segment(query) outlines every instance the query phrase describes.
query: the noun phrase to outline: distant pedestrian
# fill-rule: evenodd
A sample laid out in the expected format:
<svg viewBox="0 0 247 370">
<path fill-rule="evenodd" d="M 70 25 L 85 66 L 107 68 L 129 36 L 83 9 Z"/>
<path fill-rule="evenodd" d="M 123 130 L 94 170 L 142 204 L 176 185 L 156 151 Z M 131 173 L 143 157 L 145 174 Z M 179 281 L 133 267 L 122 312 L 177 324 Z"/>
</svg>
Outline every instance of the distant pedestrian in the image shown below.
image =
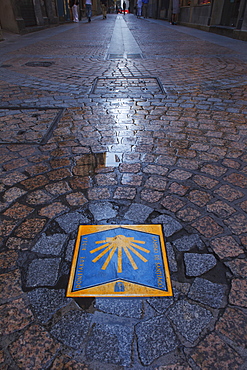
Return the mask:
<svg viewBox="0 0 247 370">
<path fill-rule="evenodd" d="M 106 19 L 107 9 L 107 0 L 100 0 L 101 4 L 101 8 L 103 16 L 103 19 Z"/>
<path fill-rule="evenodd" d="M 88 18 L 88 22 L 91 22 L 92 12 L 92 0 L 85 0 L 86 10 L 86 17 Z"/>
<path fill-rule="evenodd" d="M 144 18 L 147 18 L 148 14 L 148 6 L 149 0 L 142 0 L 142 10 Z"/>
<path fill-rule="evenodd" d="M 172 3 L 172 17 L 171 24 L 176 25 L 178 20 L 178 15 L 180 11 L 180 9 L 179 0 L 173 0 Z"/>
<path fill-rule="evenodd" d="M 140 18 L 142 14 L 142 0 L 137 0 L 137 18 Z"/>
<path fill-rule="evenodd" d="M 123 5 L 123 10 L 125 16 L 126 5 L 126 2 L 124 0 Z"/>
<path fill-rule="evenodd" d="M 74 22 L 79 22 L 78 12 L 78 8 L 79 2 L 75 0 L 70 0 L 69 4 L 72 16 L 73 23 Z"/>
</svg>

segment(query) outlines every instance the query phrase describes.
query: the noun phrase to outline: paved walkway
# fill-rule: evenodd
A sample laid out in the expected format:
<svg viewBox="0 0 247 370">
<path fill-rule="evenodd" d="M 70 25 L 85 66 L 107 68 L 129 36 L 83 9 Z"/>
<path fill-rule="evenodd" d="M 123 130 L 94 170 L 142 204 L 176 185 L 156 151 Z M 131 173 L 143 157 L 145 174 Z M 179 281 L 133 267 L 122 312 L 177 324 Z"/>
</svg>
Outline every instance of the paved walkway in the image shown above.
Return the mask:
<svg viewBox="0 0 247 370">
<path fill-rule="evenodd" d="M 23 36 L 9 36 L 0 45 L 0 60 L 1 198 L 2 221 L 1 228 L 0 369 L 81 369 L 107 370 L 116 369 L 186 370 L 191 369 L 246 369 L 247 273 L 246 253 L 247 245 L 247 185 L 246 66 L 247 58 L 246 43 L 192 29 L 170 25 L 165 21 L 137 19 L 132 15 L 109 15 L 106 20 L 96 17 L 89 23 L 69 24 Z M 68 299 L 65 293 L 78 224 L 143 224 L 161 223 L 164 229 L 174 292 L 173 298 L 121 299 Z"/>
</svg>

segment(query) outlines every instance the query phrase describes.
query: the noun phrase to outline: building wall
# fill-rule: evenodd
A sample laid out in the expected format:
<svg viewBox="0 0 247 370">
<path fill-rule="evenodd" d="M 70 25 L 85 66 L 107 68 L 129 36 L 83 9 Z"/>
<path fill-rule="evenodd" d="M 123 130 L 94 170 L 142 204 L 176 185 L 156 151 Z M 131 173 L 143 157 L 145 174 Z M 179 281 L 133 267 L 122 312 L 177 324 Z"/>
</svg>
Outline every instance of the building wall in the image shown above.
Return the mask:
<svg viewBox="0 0 247 370">
<path fill-rule="evenodd" d="M 247 40 L 247 0 L 180 0 L 180 5 L 179 24 L 191 27 L 198 28 L 209 31 L 218 33 L 227 36 L 244 40 Z M 164 19 L 164 11 L 161 6 L 159 6 L 158 13 L 158 18 Z M 170 21 L 172 12 L 172 0 L 170 0 L 169 6 L 168 17 Z M 157 14 L 151 10 L 150 16 L 153 18 L 157 18 Z M 156 1 L 159 5 L 163 0 L 149 0 L 152 2 Z"/>
<path fill-rule="evenodd" d="M 7 31 L 15 33 L 19 33 L 20 29 L 24 28 L 24 22 L 18 10 L 19 9 L 14 6 L 13 7 L 13 2 L 10 0 L 1 0 L 0 3 L 0 20 L 2 28 L 3 29 Z"/>
<path fill-rule="evenodd" d="M 57 0 L 0 0 L 0 22 L 3 30 L 9 31 L 15 33 L 21 33 L 25 31 L 28 27 L 43 26 L 51 24 L 58 23 L 57 4 Z"/>
</svg>

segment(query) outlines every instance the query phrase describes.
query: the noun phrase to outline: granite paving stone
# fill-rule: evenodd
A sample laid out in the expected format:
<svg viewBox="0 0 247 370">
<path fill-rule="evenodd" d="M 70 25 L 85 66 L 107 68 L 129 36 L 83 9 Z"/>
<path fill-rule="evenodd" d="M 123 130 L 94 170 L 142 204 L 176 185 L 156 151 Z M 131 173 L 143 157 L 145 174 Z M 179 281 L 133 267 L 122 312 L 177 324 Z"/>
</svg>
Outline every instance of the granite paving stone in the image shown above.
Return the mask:
<svg viewBox="0 0 247 370">
<path fill-rule="evenodd" d="M 121 184 L 126 185 L 132 186 L 136 186 L 136 187 L 141 185 L 143 178 L 143 176 L 141 175 L 134 174 L 124 173 L 121 179 Z"/>
<path fill-rule="evenodd" d="M 56 220 L 61 228 L 67 233 L 73 232 L 73 231 L 77 230 L 78 226 L 81 224 L 87 224 L 89 223 L 89 219 L 82 213 L 78 212 L 70 212 L 56 218 Z"/>
<path fill-rule="evenodd" d="M 33 208 L 17 203 L 7 209 L 3 214 L 5 216 L 15 219 L 25 218 L 27 216 L 33 211 Z"/>
<path fill-rule="evenodd" d="M 207 254 L 189 253 L 185 253 L 184 256 L 185 268 L 187 277 L 188 276 L 199 276 L 212 269 L 217 263 L 216 258 L 211 254 Z"/>
<path fill-rule="evenodd" d="M 224 237 L 219 237 L 212 240 L 211 242 L 211 246 L 216 254 L 221 258 L 232 257 L 236 257 L 242 254 L 243 250 L 237 242 L 232 236 L 222 236 Z"/>
<path fill-rule="evenodd" d="M 16 363 L 19 368 L 24 369 L 42 369 L 45 367 L 47 367 L 58 351 L 60 347 L 60 345 L 54 341 L 48 333 L 41 326 L 37 325 L 32 325 L 15 341 L 9 346 L 9 350 L 12 357 Z"/>
<path fill-rule="evenodd" d="M 170 178 L 178 180 L 188 180 L 192 175 L 191 173 L 187 171 L 181 170 L 177 169 L 179 170 L 175 170 L 171 172 L 168 176 Z"/>
<path fill-rule="evenodd" d="M 182 300 L 175 303 L 172 307 L 168 309 L 167 317 L 171 320 L 181 335 L 187 340 L 192 343 L 197 340 L 201 332 L 209 323 L 213 317 L 212 313 L 208 310 L 198 305 L 192 304 L 185 300 Z"/>
<path fill-rule="evenodd" d="M 46 223 L 47 222 L 43 219 L 35 218 L 31 219 L 28 219 L 26 220 L 15 230 L 15 234 L 17 237 L 24 238 L 32 239 L 36 237 L 43 229 Z"/>
<path fill-rule="evenodd" d="M 7 202 L 12 202 L 16 200 L 23 195 L 26 194 L 26 191 L 17 187 L 13 187 L 7 190 L 6 191 L 3 197 L 3 199 Z"/>
<path fill-rule="evenodd" d="M 69 262 L 73 261 L 72 260 L 73 253 L 75 245 L 75 239 L 71 240 L 70 239 L 66 248 L 65 260 Z"/>
<path fill-rule="evenodd" d="M 12 333 L 25 327 L 31 322 L 33 318 L 32 313 L 22 298 L 21 298 L 0 306 L 0 316 L 1 320 L 0 329 L 0 335 L 4 335 Z"/>
<path fill-rule="evenodd" d="M 150 189 L 144 189 L 141 193 L 140 195 L 142 200 L 146 201 L 150 203 L 154 203 L 159 201 L 162 198 L 163 194 L 162 192 L 149 190 Z"/>
<path fill-rule="evenodd" d="M 136 189 L 131 187 L 126 187 L 127 186 L 123 187 L 119 187 L 115 190 L 114 194 L 113 199 L 126 199 L 133 200 L 135 198 L 136 194 Z"/>
<path fill-rule="evenodd" d="M 37 190 L 27 195 L 27 203 L 33 205 L 43 204 L 49 202 L 52 198 L 53 197 L 45 192 L 46 191 L 41 190 Z"/>
<path fill-rule="evenodd" d="M 203 192 L 198 190 L 194 190 L 189 193 L 188 197 L 190 200 L 192 202 L 197 205 L 201 207 L 206 205 L 210 201 L 212 197 L 208 194 L 205 192 Z"/>
<path fill-rule="evenodd" d="M 222 201 L 217 201 L 215 202 L 207 205 L 207 211 L 215 213 L 218 217 L 222 218 L 225 218 L 235 212 L 235 209 L 226 203 Z"/>
<path fill-rule="evenodd" d="M 247 280 L 245 279 L 233 279 L 231 283 L 231 288 L 229 296 L 229 301 L 231 304 L 243 307 L 246 307 L 247 305 L 247 289 L 246 291 L 247 284 Z"/>
<path fill-rule="evenodd" d="M 100 188 L 97 187 L 89 189 L 88 194 L 88 199 L 93 201 L 94 200 L 105 200 L 110 198 L 111 196 L 110 192 L 109 192 L 108 188 Z"/>
<path fill-rule="evenodd" d="M 145 187 L 160 191 L 164 191 L 166 189 L 167 181 L 161 177 L 155 176 L 150 176 L 145 183 Z"/>
<path fill-rule="evenodd" d="M 56 370 L 60 369 L 69 370 L 71 369 L 76 370 L 89 370 L 89 367 L 79 360 L 74 360 L 71 356 L 63 354 L 59 354 L 56 358 L 51 367 L 51 370 Z"/>
<path fill-rule="evenodd" d="M 172 244 L 168 242 L 166 242 L 166 249 L 167 255 L 169 266 L 170 271 L 174 272 L 178 271 L 177 260 L 176 262 L 176 257 Z"/>
<path fill-rule="evenodd" d="M 138 323 L 135 328 L 135 332 L 137 337 L 138 351 L 142 364 L 146 366 L 150 365 L 154 360 L 163 355 L 170 352 L 174 351 L 178 347 L 179 343 L 171 325 L 168 320 L 165 316 L 159 316 L 149 320 Z"/>
<path fill-rule="evenodd" d="M 231 183 L 232 184 L 242 188 L 246 189 L 247 185 L 247 177 L 244 175 L 237 173 L 233 173 L 228 176 L 225 177 L 224 180 Z"/>
<path fill-rule="evenodd" d="M 92 203 L 89 205 L 89 209 L 90 211 L 93 215 L 95 219 L 96 220 L 100 220 L 112 218 L 116 217 L 117 213 L 117 209 L 116 211 L 113 206 L 110 202 L 106 202 L 102 203 L 96 202 L 97 203 Z"/>
<path fill-rule="evenodd" d="M 63 248 L 63 246 L 67 238 L 65 234 L 56 234 L 48 236 L 44 233 L 43 233 L 40 238 L 37 242 L 32 249 L 32 251 L 37 252 L 43 254 L 58 256 L 59 256 Z"/>
<path fill-rule="evenodd" d="M 150 305 L 154 309 L 160 314 L 164 314 L 167 310 L 174 302 L 174 298 L 172 297 L 150 297 L 152 298 L 148 298 L 147 301 Z"/>
<path fill-rule="evenodd" d="M 5 174 L 5 177 L 1 176 L 1 182 L 6 185 L 11 186 L 12 186 L 22 181 L 23 180 L 27 179 L 27 175 L 24 174 L 20 172 L 16 171 L 10 173 L 9 174 Z"/>
<path fill-rule="evenodd" d="M 89 327 L 91 319 L 91 315 L 83 312 L 73 310 L 75 311 L 71 311 L 62 317 L 56 324 L 52 326 L 50 333 L 54 337 L 61 342 L 73 348 L 80 348 L 87 334 Z"/>
<path fill-rule="evenodd" d="M 27 274 L 27 279 L 26 283 L 27 287 L 51 286 L 55 286 L 58 279 L 59 268 L 61 260 L 61 258 L 45 258 L 43 259 L 36 259 L 31 262 L 28 267 Z"/>
<path fill-rule="evenodd" d="M 173 244 L 176 248 L 177 249 L 182 252 L 183 251 L 188 251 L 196 247 L 200 249 L 204 249 L 204 245 L 200 237 L 196 234 L 192 234 L 190 235 L 186 235 L 181 238 L 179 238 L 174 241 L 173 240 Z"/>
<path fill-rule="evenodd" d="M 170 216 L 166 215 L 161 215 L 152 220 L 152 223 L 156 224 L 160 224 L 160 222 L 163 226 L 164 233 L 166 237 L 168 237 L 174 234 L 182 229 L 183 227 L 180 223 Z"/>
<path fill-rule="evenodd" d="M 59 181 L 59 182 L 51 184 L 45 186 L 45 188 L 47 191 L 49 193 L 56 196 L 57 195 L 59 195 L 70 192 L 71 190 L 71 189 L 66 181 Z"/>
<path fill-rule="evenodd" d="M 212 283 L 211 281 L 201 278 L 197 277 L 194 281 L 192 285 L 188 294 L 188 297 L 203 304 L 205 304 L 211 307 L 216 308 L 220 308 L 225 307 L 226 303 L 224 299 L 226 290 L 226 286 L 222 285 L 223 284 Z"/>
<path fill-rule="evenodd" d="M 20 222 L 16 221 L 4 220 L 1 222 L 0 229 L 0 235 L 1 237 L 5 237 L 9 235 L 15 228 L 18 224 Z"/>
<path fill-rule="evenodd" d="M 204 188 L 211 189 L 213 189 L 219 182 L 216 180 L 205 176 L 199 175 L 195 175 L 193 178 L 193 179 L 196 183 Z"/>
<path fill-rule="evenodd" d="M 1 253 L 0 254 L 0 268 L 2 271 L 3 272 L 7 270 L 11 270 L 16 269 L 17 265 L 17 261 L 18 253 L 17 251 L 12 250 L 10 251 L 5 251 Z"/>
<path fill-rule="evenodd" d="M 24 180 L 20 183 L 24 186 L 25 189 L 29 191 L 32 190 L 42 187 L 48 183 L 48 182 L 47 178 L 43 175 L 37 175 L 39 176 L 35 176 L 29 179 Z"/>
<path fill-rule="evenodd" d="M 153 210 L 152 208 L 145 205 L 136 203 L 132 203 L 127 212 L 125 213 L 124 218 L 127 219 L 134 221 L 137 223 L 144 223 Z"/>
<path fill-rule="evenodd" d="M 81 206 L 86 203 L 88 202 L 88 201 L 84 194 L 80 192 L 76 192 L 78 193 L 68 194 L 66 197 L 66 199 L 69 205 L 72 206 Z"/>
<path fill-rule="evenodd" d="M 181 210 L 177 212 L 177 217 L 186 222 L 190 222 L 196 220 L 199 216 L 200 218 L 201 214 L 197 209 L 187 206 L 185 207 L 187 208 L 181 209 Z"/>
<path fill-rule="evenodd" d="M 21 277 L 20 272 L 17 268 L 16 270 L 9 272 L 0 275 L 0 302 L 3 303 L 7 302 L 10 298 L 15 299 L 19 297 L 23 294 L 21 287 Z"/>
<path fill-rule="evenodd" d="M 234 234 L 239 235 L 247 232 L 247 218 L 245 214 L 234 214 L 224 221 L 229 227 Z"/>
<path fill-rule="evenodd" d="M 192 357 L 195 362 L 200 368 L 209 369 L 213 367 L 218 370 L 222 369 L 222 367 L 226 369 L 239 369 L 243 362 L 243 361 L 236 351 L 235 351 L 222 340 L 218 335 L 214 334 L 209 334 L 197 347 L 195 351 L 192 355 Z"/>
<path fill-rule="evenodd" d="M 245 347 L 245 345 L 247 338 L 246 330 L 245 330 L 247 322 L 247 318 L 246 313 L 245 313 L 241 310 L 229 307 L 228 307 L 224 313 L 224 314 L 217 323 L 216 328 L 217 331 L 233 341 L 233 342 L 239 346 L 241 346 Z"/>
<path fill-rule="evenodd" d="M 247 261 L 246 261 L 243 259 L 235 259 L 235 260 L 227 262 L 225 262 L 225 265 L 229 267 L 229 268 L 235 276 L 245 278 L 247 275 Z"/>
<path fill-rule="evenodd" d="M 217 194 L 223 198 L 231 202 L 238 199 L 242 198 L 244 195 L 244 193 L 243 192 L 228 185 L 222 185 L 214 191 Z"/>
<path fill-rule="evenodd" d="M 54 313 L 64 306 L 65 306 L 72 300 L 64 296 L 64 289 L 57 290 L 45 288 L 38 288 L 28 292 L 28 297 L 30 301 L 32 309 L 35 315 L 42 324 L 46 323 L 47 321 L 51 319 Z"/>
<path fill-rule="evenodd" d="M 113 298 L 96 298 L 96 300 L 94 306 L 101 311 L 119 316 L 135 318 L 141 318 L 143 313 L 143 310 L 142 305 L 143 299 L 139 298 L 125 298 L 127 297 L 119 298 L 115 298 L 111 297 Z"/>
<path fill-rule="evenodd" d="M 222 233 L 223 229 L 214 219 L 209 216 L 206 216 L 192 223 L 193 228 L 194 227 L 203 235 L 208 238 L 210 238 L 219 234 Z"/>
<path fill-rule="evenodd" d="M 95 316 L 95 321 L 93 325 L 86 348 L 86 359 L 94 360 L 105 363 L 111 363 L 125 367 L 130 366 L 131 362 L 131 354 L 132 356 L 131 344 L 133 340 L 134 332 L 134 327 L 128 323 L 125 323 L 125 321 L 119 321 L 115 319 L 104 321 L 103 322 Z"/>
<path fill-rule="evenodd" d="M 185 204 L 184 201 L 173 196 L 167 196 L 163 199 L 162 199 L 160 203 L 161 203 L 163 207 L 173 212 L 175 212 L 182 208 L 184 205 Z"/>
</svg>

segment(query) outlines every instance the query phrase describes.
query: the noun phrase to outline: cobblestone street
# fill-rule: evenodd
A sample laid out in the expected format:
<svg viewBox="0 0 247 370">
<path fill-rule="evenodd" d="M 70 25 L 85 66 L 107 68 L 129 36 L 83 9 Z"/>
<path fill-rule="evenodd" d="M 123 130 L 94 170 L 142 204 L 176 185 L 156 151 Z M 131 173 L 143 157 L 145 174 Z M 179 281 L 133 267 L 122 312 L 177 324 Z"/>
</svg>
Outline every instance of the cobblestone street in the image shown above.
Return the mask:
<svg viewBox="0 0 247 370">
<path fill-rule="evenodd" d="M 84 19 L 75 25 L 71 23 L 21 36 L 8 34 L 0 44 L 0 114 L 1 188 L 0 315 L 0 368 L 4 370 L 29 369 L 72 370 L 200 370 L 242 370 L 247 369 L 247 158 L 247 50 L 245 42 L 152 19 L 139 19 L 132 15 L 108 14 L 105 21 L 101 16 L 93 17 L 90 24 Z M 65 298 L 77 230 L 79 225 L 104 225 L 163 224 L 174 296 L 145 298 Z"/>
</svg>

